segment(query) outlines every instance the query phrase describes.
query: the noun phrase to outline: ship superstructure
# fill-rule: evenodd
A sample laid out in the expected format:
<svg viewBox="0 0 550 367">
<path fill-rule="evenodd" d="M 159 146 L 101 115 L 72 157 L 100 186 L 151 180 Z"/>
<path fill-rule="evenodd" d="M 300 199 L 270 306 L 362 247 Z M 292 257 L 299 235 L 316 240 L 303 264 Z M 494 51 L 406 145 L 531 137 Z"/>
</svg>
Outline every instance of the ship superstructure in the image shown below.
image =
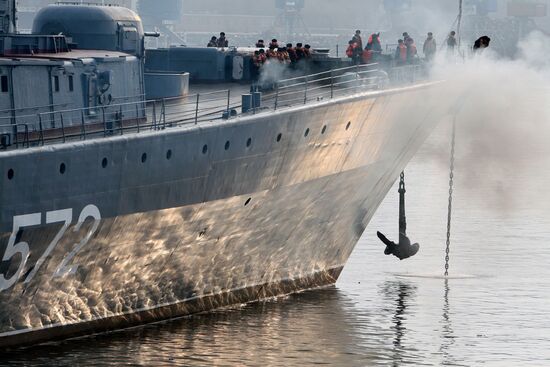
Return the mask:
<svg viewBox="0 0 550 367">
<path fill-rule="evenodd" d="M 104 112 L 110 117 L 121 111 L 111 106 L 123 103 L 144 101 L 144 83 L 142 70 L 143 48 L 143 30 L 138 16 L 124 7 L 70 6 L 48 6 L 37 14 L 32 35 L 15 33 L 15 21 L 5 22 L 0 40 L 0 125 L 1 145 L 5 148 L 13 144 L 17 134 L 33 132 L 39 124 L 49 134 L 59 134 L 60 127 L 80 126 L 84 123 L 93 125 Z M 61 120 L 61 115 L 55 112 L 86 108 L 80 117 Z M 145 118 L 141 111 L 127 111 L 124 116 L 116 118 L 132 120 Z M 4 14 L 14 13 L 14 9 L 9 6 L 11 2 L 3 2 Z M 2 19 L 15 19 L 13 15 Z M 44 120 L 40 121 L 40 114 L 44 115 Z"/>
</svg>

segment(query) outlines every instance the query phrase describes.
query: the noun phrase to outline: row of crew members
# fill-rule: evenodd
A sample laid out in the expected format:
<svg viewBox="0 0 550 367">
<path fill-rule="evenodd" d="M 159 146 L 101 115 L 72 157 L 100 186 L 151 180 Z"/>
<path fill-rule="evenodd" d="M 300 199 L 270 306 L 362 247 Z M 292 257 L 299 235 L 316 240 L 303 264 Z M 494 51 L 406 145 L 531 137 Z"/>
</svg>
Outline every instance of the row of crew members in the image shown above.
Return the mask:
<svg viewBox="0 0 550 367">
<path fill-rule="evenodd" d="M 280 47 L 276 39 L 274 39 L 269 45 L 267 51 L 264 49 L 265 45 L 261 39 L 256 43 L 256 47 L 260 47 L 260 50 L 255 51 L 253 59 L 255 66 L 260 67 L 269 60 L 276 60 L 283 64 L 293 65 L 303 60 L 307 60 L 311 58 L 311 46 L 306 44 L 305 46 L 301 43 L 297 43 L 295 48 L 291 43 L 287 43 L 285 47 Z"/>
<path fill-rule="evenodd" d="M 363 48 L 363 41 L 361 35 L 361 31 L 357 30 L 354 36 L 349 42 L 348 47 L 345 54 L 357 64 L 377 62 L 379 57 L 382 53 L 382 48 L 380 38 L 380 33 L 375 33 L 371 34 L 364 49 Z M 403 32 L 403 39 L 399 39 L 397 47 L 394 56 L 397 65 L 403 65 L 413 63 L 417 56 L 418 52 L 414 39 L 406 32 Z M 429 45 L 425 44 L 424 52 L 428 51 Z"/>
<path fill-rule="evenodd" d="M 353 38 L 349 41 L 349 45 L 346 51 L 347 56 L 353 59 L 356 64 L 365 63 L 376 62 L 378 57 L 382 52 L 380 38 L 380 34 L 376 33 L 371 35 L 365 48 L 363 50 L 363 41 L 361 37 L 361 31 L 357 30 Z M 413 38 L 407 32 L 403 32 L 403 38 L 398 40 L 398 44 L 394 54 L 394 59 L 397 65 L 403 65 L 415 63 L 418 56 L 418 52 L 416 44 Z M 428 32 L 427 37 L 423 45 L 423 52 L 427 62 L 432 62 L 434 59 L 438 50 L 437 43 L 432 32 Z M 451 31 L 445 40 L 445 44 L 448 56 L 453 56 L 458 45 L 455 31 Z M 476 52 L 488 47 L 491 41 L 489 37 L 483 36 L 476 41 L 473 47 L 473 51 Z"/>
</svg>

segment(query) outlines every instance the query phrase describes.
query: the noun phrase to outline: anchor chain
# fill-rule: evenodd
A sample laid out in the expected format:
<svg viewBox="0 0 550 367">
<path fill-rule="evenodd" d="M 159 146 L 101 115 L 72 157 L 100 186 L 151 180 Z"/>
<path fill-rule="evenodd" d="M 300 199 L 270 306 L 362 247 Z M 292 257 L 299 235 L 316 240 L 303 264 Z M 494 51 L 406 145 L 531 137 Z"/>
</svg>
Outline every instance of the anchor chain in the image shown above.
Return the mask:
<svg viewBox="0 0 550 367">
<path fill-rule="evenodd" d="M 451 230 L 452 208 L 453 201 L 454 179 L 455 152 L 456 136 L 456 117 L 454 117 L 452 125 L 452 133 L 451 152 L 450 165 L 449 188 L 448 211 L 447 227 L 446 244 L 445 267 L 445 277 L 447 277 L 449 268 L 451 237 Z"/>
</svg>

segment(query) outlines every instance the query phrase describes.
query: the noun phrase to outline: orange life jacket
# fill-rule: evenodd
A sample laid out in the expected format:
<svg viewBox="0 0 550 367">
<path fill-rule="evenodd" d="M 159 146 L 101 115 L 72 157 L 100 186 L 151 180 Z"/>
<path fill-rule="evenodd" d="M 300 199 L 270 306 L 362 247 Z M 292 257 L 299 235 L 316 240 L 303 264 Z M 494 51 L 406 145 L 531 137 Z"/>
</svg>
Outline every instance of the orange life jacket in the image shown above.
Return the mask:
<svg viewBox="0 0 550 367">
<path fill-rule="evenodd" d="M 401 44 L 398 46 L 399 50 L 399 60 L 403 62 L 406 62 L 407 60 L 407 47 L 403 44 Z"/>
<path fill-rule="evenodd" d="M 346 51 L 346 55 L 351 58 L 354 56 L 354 51 L 357 47 L 357 43 L 354 43 L 349 45 Z"/>
</svg>

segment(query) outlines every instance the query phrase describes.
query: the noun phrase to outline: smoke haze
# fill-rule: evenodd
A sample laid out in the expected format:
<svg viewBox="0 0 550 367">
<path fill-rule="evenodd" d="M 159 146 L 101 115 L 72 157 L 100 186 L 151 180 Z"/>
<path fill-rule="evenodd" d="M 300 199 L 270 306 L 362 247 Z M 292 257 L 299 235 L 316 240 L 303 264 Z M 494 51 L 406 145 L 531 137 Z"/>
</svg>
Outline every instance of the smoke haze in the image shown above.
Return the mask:
<svg viewBox="0 0 550 367">
<path fill-rule="evenodd" d="M 521 42 L 519 58 L 512 60 L 503 59 L 489 49 L 483 53 L 459 63 L 450 63 L 442 53 L 433 69 L 433 78 L 447 80 L 447 94 L 440 97 L 456 100 L 456 110 L 451 113 L 456 116 L 457 126 L 457 150 L 458 182 L 463 190 L 469 190 L 488 180 L 497 183 L 501 190 L 488 198 L 500 208 L 512 207 L 524 200 L 530 200 L 540 192 L 529 192 L 529 188 L 521 187 L 513 187 L 513 176 L 523 176 L 538 186 L 537 178 L 550 168 L 549 156 L 550 124 L 550 63 L 545 51 L 550 49 L 550 38 L 539 32 L 533 32 Z M 448 166 L 449 146 L 450 139 L 444 139 L 434 153 L 443 166 Z"/>
</svg>

